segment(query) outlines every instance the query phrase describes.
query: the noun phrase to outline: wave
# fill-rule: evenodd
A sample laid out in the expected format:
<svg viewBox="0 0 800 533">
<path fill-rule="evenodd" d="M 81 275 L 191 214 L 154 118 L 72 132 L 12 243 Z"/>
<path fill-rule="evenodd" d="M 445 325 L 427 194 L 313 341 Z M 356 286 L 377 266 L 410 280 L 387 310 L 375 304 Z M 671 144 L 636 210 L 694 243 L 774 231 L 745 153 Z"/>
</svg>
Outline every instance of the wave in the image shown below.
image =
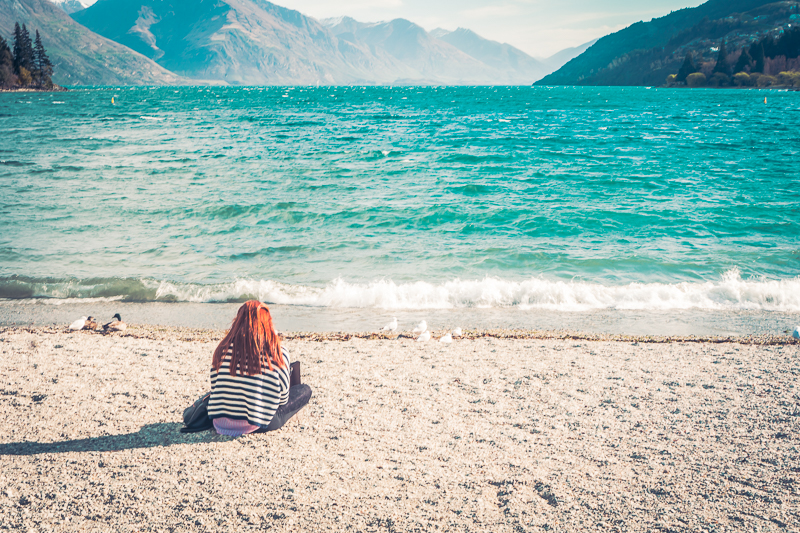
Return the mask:
<svg viewBox="0 0 800 533">
<path fill-rule="evenodd" d="M 255 299 L 271 304 L 339 308 L 414 309 L 495 308 L 539 309 L 565 311 L 614 310 L 669 310 L 692 309 L 723 310 L 757 310 L 791 312 L 800 312 L 800 277 L 780 280 L 743 279 L 735 268 L 715 281 L 673 283 L 635 283 L 612 285 L 582 281 L 550 280 L 536 277 L 520 281 L 505 280 L 494 277 L 472 280 L 454 280 L 438 284 L 426 282 L 396 283 L 390 280 L 381 280 L 359 284 L 337 279 L 322 287 L 289 284 L 271 280 L 236 280 L 228 283 L 210 284 L 179 283 L 149 279 L 38 279 L 15 276 L 0 279 L 0 299 L 50 299 L 53 303 L 78 300 L 95 299 L 148 302 L 238 302 Z"/>
</svg>

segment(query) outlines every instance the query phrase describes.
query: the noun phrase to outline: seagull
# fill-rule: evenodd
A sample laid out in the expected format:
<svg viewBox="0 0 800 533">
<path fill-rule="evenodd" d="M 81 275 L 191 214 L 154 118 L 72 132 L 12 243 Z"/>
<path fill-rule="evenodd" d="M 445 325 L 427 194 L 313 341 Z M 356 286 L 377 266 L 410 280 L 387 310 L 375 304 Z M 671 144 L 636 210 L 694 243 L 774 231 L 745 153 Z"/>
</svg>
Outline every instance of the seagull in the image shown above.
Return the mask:
<svg viewBox="0 0 800 533">
<path fill-rule="evenodd" d="M 431 335 L 429 331 L 423 331 L 420 336 L 415 340 L 418 342 L 425 342 L 430 340 L 431 339 Z"/>
<path fill-rule="evenodd" d="M 81 330 L 85 325 L 87 320 L 87 316 L 84 316 L 70 324 L 69 329 L 74 331 L 77 330 Z"/>
<path fill-rule="evenodd" d="M 453 331 L 452 329 L 452 335 L 455 336 L 461 336 L 462 334 L 462 330 L 460 327 L 456 327 Z"/>
<path fill-rule="evenodd" d="M 800 339 L 800 326 L 797 326 L 794 330 L 792 334 L 792 337 L 798 339 Z"/>
<path fill-rule="evenodd" d="M 113 317 L 114 320 L 102 326 L 105 331 L 124 331 L 128 325 L 122 322 L 120 314 L 116 313 Z"/>
<path fill-rule="evenodd" d="M 423 320 L 417 325 L 418 326 L 411 331 L 414 333 L 422 333 L 426 331 L 427 329 L 427 324 L 425 320 Z"/>
<path fill-rule="evenodd" d="M 439 342 L 442 343 L 452 343 L 453 341 L 452 335 L 449 333 L 439 339 Z"/>
<path fill-rule="evenodd" d="M 382 329 L 382 331 L 388 331 L 393 332 L 397 330 L 398 326 L 397 318 L 393 316 L 393 320 L 387 324 Z"/>
<path fill-rule="evenodd" d="M 97 329 L 98 327 L 97 321 L 91 316 L 89 316 L 86 320 L 82 328 L 84 330 L 89 330 L 93 331 Z"/>
</svg>

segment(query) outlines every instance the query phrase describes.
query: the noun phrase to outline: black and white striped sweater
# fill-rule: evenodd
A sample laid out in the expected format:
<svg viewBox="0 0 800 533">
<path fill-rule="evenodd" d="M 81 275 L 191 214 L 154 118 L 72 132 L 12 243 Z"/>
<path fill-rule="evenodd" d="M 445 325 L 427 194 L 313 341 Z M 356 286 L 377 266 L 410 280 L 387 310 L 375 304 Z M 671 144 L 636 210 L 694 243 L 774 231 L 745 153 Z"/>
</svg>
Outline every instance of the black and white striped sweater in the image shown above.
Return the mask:
<svg viewBox="0 0 800 533">
<path fill-rule="evenodd" d="M 250 424 L 264 427 L 269 424 L 279 406 L 287 403 L 290 384 L 289 353 L 282 347 L 285 368 L 279 368 L 273 365 L 274 371 L 269 371 L 267 367 L 264 373 L 253 376 L 230 374 L 230 359 L 232 352 L 232 345 L 228 350 L 218 373 L 211 369 L 211 395 L 208 408 L 209 419 L 226 418 L 246 421 Z"/>
</svg>

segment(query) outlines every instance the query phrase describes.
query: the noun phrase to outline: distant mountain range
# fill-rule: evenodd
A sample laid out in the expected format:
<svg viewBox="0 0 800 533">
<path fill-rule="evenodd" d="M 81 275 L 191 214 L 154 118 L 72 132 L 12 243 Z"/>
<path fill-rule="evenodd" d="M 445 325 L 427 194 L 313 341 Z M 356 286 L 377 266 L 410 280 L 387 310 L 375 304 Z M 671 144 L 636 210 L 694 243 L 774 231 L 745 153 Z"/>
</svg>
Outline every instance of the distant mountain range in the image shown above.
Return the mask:
<svg viewBox="0 0 800 533">
<path fill-rule="evenodd" d="M 157 85 L 186 83 L 183 79 L 128 48 L 94 33 L 77 23 L 56 5 L 46 0 L 0 0 L 0 34 L 8 40 L 12 37 L 15 22 L 26 25 L 32 35 L 36 30 L 40 32 L 43 44 L 54 66 L 53 81 L 60 85 L 125 85 L 148 84 Z"/>
<path fill-rule="evenodd" d="M 147 56 L 163 67 L 185 77 L 240 84 L 529 84 L 548 72 L 544 65 L 516 48 L 482 38 L 469 30 L 432 34 L 408 20 L 400 19 L 379 23 L 363 23 L 347 17 L 320 21 L 264 0 L 99 0 L 87 9 L 73 13 L 74 19 L 91 30 Z"/>
<path fill-rule="evenodd" d="M 263 0 L 52 0 L 0 0 L 0 34 L 10 39 L 15 20 L 28 25 L 32 32 L 38 28 L 55 65 L 54 82 L 64 85 L 101 84 L 143 84 L 223 83 L 256 85 L 363 84 L 529 85 L 562 65 L 590 45 L 563 51 L 548 59 L 537 59 L 510 45 L 489 40 L 468 29 L 426 31 L 423 27 L 404 19 L 365 24 L 348 17 L 318 20 Z"/>
<path fill-rule="evenodd" d="M 583 53 L 553 73 L 536 82 L 537 85 L 663 85 L 668 75 L 677 73 L 689 53 L 697 64 L 715 63 L 721 43 L 725 43 L 729 52 L 735 52 L 765 37 L 779 35 L 792 26 L 800 24 L 800 1 L 751 0 L 710 0 L 695 8 L 683 9 L 646 23 L 640 22 L 620 31 L 600 39 Z"/>
<path fill-rule="evenodd" d="M 92 5 L 96 0 L 50 0 L 55 4 L 62 8 L 67 14 L 70 14 L 84 9 Z"/>
</svg>

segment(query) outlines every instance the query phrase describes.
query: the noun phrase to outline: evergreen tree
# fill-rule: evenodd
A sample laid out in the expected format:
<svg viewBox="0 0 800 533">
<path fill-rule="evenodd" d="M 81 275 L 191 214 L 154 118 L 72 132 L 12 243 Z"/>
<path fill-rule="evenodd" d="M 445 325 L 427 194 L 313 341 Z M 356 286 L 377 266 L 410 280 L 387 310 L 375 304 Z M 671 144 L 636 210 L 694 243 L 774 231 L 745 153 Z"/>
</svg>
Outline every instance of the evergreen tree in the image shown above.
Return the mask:
<svg viewBox="0 0 800 533">
<path fill-rule="evenodd" d="M 32 42 L 29 33 L 24 23 L 20 29 L 19 23 L 15 23 L 14 61 L 14 72 L 20 77 L 20 81 L 27 79 L 34 68 L 33 60 L 34 56 Z"/>
<path fill-rule="evenodd" d="M 13 69 L 15 74 L 19 74 L 19 70 L 20 64 L 19 62 L 23 55 L 22 48 L 24 40 L 22 36 L 22 31 L 20 26 L 18 22 L 15 22 L 14 33 L 13 61 Z"/>
<path fill-rule="evenodd" d="M 0 35 L 0 87 L 10 87 L 17 84 L 17 79 L 14 73 L 13 54 L 6 41 Z"/>
<path fill-rule="evenodd" d="M 728 55 L 726 45 L 723 41 L 719 48 L 719 53 L 717 61 L 712 73 L 721 73 L 727 75 L 731 74 L 729 65 L 727 61 L 727 57 Z"/>
<path fill-rule="evenodd" d="M 690 51 L 686 56 L 683 64 L 676 77 L 676 81 L 681 82 L 685 82 L 689 75 L 699 71 L 694 61 L 693 55 Z"/>
<path fill-rule="evenodd" d="M 742 48 L 741 54 L 732 72 L 735 74 L 742 72 L 746 72 L 748 68 L 752 66 L 753 60 L 746 48 Z"/>
<path fill-rule="evenodd" d="M 764 43 L 761 41 L 752 45 L 750 50 L 750 54 L 753 59 L 754 63 L 751 72 L 763 73 L 764 69 L 765 57 Z"/>
<path fill-rule="evenodd" d="M 34 82 L 40 87 L 44 87 L 48 88 L 52 86 L 52 82 L 51 78 L 53 69 L 44 47 L 41 41 L 40 35 L 38 30 L 36 30 L 34 53 Z"/>
</svg>

